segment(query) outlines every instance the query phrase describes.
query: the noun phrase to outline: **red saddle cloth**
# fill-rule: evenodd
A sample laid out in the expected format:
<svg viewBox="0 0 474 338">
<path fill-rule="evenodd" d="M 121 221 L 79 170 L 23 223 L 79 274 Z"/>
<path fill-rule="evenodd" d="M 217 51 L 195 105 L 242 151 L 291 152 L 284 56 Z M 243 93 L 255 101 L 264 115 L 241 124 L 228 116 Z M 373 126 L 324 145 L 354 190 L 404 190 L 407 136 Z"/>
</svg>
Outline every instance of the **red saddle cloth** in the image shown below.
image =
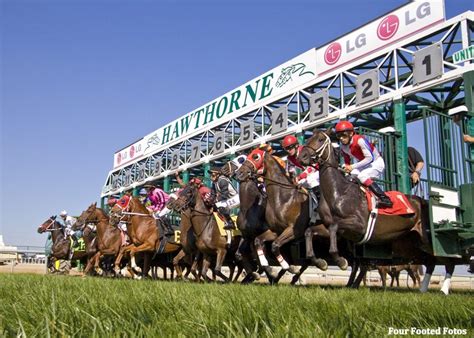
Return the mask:
<svg viewBox="0 0 474 338">
<path fill-rule="evenodd" d="M 393 204 L 391 208 L 378 208 L 378 214 L 385 215 L 407 215 L 414 214 L 415 210 L 407 198 L 406 195 L 398 191 L 387 191 L 386 194 L 389 197 Z M 368 203 L 369 210 L 373 210 L 372 199 L 373 193 L 368 190 L 369 189 L 364 189 Z"/>
</svg>

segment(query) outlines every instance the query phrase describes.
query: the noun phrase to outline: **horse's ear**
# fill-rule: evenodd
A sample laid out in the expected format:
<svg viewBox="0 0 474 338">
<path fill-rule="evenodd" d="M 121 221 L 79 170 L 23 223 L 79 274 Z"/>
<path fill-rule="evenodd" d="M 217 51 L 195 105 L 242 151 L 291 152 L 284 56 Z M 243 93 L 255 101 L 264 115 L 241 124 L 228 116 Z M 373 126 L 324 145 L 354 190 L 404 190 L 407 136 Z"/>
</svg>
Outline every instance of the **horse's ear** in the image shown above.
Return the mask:
<svg viewBox="0 0 474 338">
<path fill-rule="evenodd" d="M 97 202 L 96 202 L 93 204 L 95 208 L 96 206 L 97 208 Z"/>
<path fill-rule="evenodd" d="M 334 132 L 332 127 L 329 127 L 323 132 L 330 137 L 332 136 Z"/>
</svg>

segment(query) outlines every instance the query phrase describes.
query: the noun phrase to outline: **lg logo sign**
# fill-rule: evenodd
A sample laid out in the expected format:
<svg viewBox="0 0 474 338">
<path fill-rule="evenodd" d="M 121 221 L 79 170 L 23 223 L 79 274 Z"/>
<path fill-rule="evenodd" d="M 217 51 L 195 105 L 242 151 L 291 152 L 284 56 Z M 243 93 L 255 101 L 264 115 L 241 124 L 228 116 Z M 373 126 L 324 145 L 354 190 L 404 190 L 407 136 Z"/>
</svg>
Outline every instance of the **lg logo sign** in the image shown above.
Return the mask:
<svg viewBox="0 0 474 338">
<path fill-rule="evenodd" d="M 386 17 L 380 22 L 380 23 L 377 29 L 377 36 L 382 40 L 387 40 L 394 36 L 397 31 L 398 31 L 399 25 L 399 20 L 397 16 L 395 15 L 390 15 Z"/>
<path fill-rule="evenodd" d="M 325 58 L 325 62 L 329 65 L 336 63 L 339 59 L 342 53 L 342 48 L 340 43 L 336 42 L 334 43 L 333 43 L 326 49 L 324 57 Z"/>
<path fill-rule="evenodd" d="M 377 27 L 377 36 L 379 40 L 385 41 L 393 38 L 400 29 L 401 25 L 405 31 L 409 30 L 412 24 L 430 15 L 431 13 L 430 2 L 422 2 L 415 8 L 411 7 L 402 12 L 396 13 L 399 15 L 391 14 L 381 19 Z M 327 65 L 332 65 L 338 62 L 343 54 L 349 56 L 356 57 L 369 51 L 364 51 L 361 49 L 367 45 L 367 40 L 372 38 L 373 34 L 370 30 L 375 30 L 375 25 L 369 25 L 360 29 L 358 34 L 354 33 L 345 38 L 331 44 L 327 47 L 324 53 L 324 60 Z M 373 45 L 373 41 L 371 41 L 371 45 Z"/>
</svg>

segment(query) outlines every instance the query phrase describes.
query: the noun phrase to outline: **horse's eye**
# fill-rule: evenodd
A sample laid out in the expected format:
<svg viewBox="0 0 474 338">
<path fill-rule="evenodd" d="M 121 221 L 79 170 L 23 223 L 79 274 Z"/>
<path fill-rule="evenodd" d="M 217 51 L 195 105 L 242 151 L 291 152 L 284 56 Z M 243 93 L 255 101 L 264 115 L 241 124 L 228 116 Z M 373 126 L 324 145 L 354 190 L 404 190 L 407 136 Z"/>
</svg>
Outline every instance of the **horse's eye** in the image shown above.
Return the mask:
<svg viewBox="0 0 474 338">
<path fill-rule="evenodd" d="M 259 160 L 260 159 L 260 155 L 259 154 L 255 154 L 251 157 L 255 160 Z"/>
</svg>

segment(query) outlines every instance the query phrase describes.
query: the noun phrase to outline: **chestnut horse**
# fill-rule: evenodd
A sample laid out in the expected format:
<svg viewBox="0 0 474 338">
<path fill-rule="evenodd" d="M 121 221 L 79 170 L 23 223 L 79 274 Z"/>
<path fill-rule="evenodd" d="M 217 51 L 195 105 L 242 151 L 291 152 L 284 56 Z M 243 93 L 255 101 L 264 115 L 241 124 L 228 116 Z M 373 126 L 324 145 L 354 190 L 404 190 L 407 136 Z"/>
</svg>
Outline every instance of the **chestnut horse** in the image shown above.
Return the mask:
<svg viewBox="0 0 474 338">
<path fill-rule="evenodd" d="M 38 227 L 37 230 L 38 233 L 51 232 L 52 236 L 52 243 L 53 241 L 51 256 L 56 260 L 70 260 L 81 259 L 86 257 L 86 251 L 74 251 L 73 256 L 70 258 L 71 243 L 70 239 L 65 236 L 64 229 L 60 223 L 56 220 L 57 216 L 51 216 Z"/>
<path fill-rule="evenodd" d="M 116 257 L 120 250 L 122 242 L 120 231 L 117 227 L 111 226 L 109 223 L 109 218 L 103 210 L 97 207 L 97 203 L 93 203 L 84 211 L 82 213 L 77 220 L 76 225 L 88 228 L 88 224 L 95 224 L 97 233 L 96 239 L 96 243 L 98 250 L 93 257 L 89 260 L 84 272 L 85 275 L 94 266 L 95 270 L 98 274 L 102 274 L 103 272 L 99 265 L 101 257 L 106 256 L 111 256 Z"/>
<path fill-rule="evenodd" d="M 265 149 L 254 149 L 248 156 L 246 161 L 243 164 L 236 172 L 236 177 L 239 181 L 244 182 L 250 178 L 256 176 L 258 171 L 263 171 L 263 175 L 267 193 L 267 202 L 265 212 L 265 219 L 269 226 L 268 230 L 255 238 L 255 242 L 261 266 L 268 270 L 269 266 L 268 262 L 264 254 L 264 242 L 269 241 L 273 241 L 272 246 L 272 252 L 279 262 L 284 271 L 289 270 L 290 267 L 280 252 L 280 248 L 285 244 L 295 239 L 305 236 L 307 237 L 306 243 L 312 242 L 313 235 L 319 234 L 318 226 L 309 227 L 310 223 L 309 202 L 310 197 L 308 192 L 295 185 L 285 171 L 282 165 Z M 307 252 L 307 257 L 319 268 L 323 270 L 327 269 L 327 264 L 325 260 L 319 258 L 315 258 L 311 247 Z M 337 264 L 344 269 L 344 264 Z M 297 273 L 293 269 L 292 273 Z"/>
<path fill-rule="evenodd" d="M 221 235 L 216 220 L 212 211 L 207 207 L 202 198 L 197 186 L 191 184 L 182 189 L 174 205 L 175 210 L 182 213 L 187 210 L 190 212 L 189 217 L 191 221 L 192 228 L 196 237 L 196 245 L 198 249 L 203 255 L 203 261 L 201 275 L 206 281 L 211 281 L 207 274 L 212 262 L 212 258 L 216 256 L 216 260 L 213 273 L 225 281 L 232 280 L 232 275 L 235 267 L 235 263 L 233 256 L 240 240 L 240 236 L 234 236 L 228 251 L 226 237 Z M 227 277 L 220 271 L 228 253 L 232 253 L 232 257 L 227 257 L 231 272 L 231 276 Z"/>
<path fill-rule="evenodd" d="M 167 241 L 163 248 L 160 248 L 160 238 L 166 239 L 160 235 L 160 230 L 155 219 L 137 197 L 131 197 L 125 194 L 113 207 L 110 212 L 110 224 L 116 226 L 122 221 L 127 221 L 127 226 L 128 234 L 133 244 L 121 248 L 116 260 L 115 261 L 115 270 L 118 274 L 120 270 L 120 263 L 122 258 L 125 253 L 130 252 L 131 268 L 140 273 L 142 269 L 138 267 L 135 260 L 136 253 L 141 252 L 144 254 L 144 262 L 143 275 L 147 276 L 150 266 L 151 254 L 155 253 L 159 250 L 162 253 L 167 253 L 174 252 L 180 249 L 180 245 L 171 243 Z"/>
</svg>

